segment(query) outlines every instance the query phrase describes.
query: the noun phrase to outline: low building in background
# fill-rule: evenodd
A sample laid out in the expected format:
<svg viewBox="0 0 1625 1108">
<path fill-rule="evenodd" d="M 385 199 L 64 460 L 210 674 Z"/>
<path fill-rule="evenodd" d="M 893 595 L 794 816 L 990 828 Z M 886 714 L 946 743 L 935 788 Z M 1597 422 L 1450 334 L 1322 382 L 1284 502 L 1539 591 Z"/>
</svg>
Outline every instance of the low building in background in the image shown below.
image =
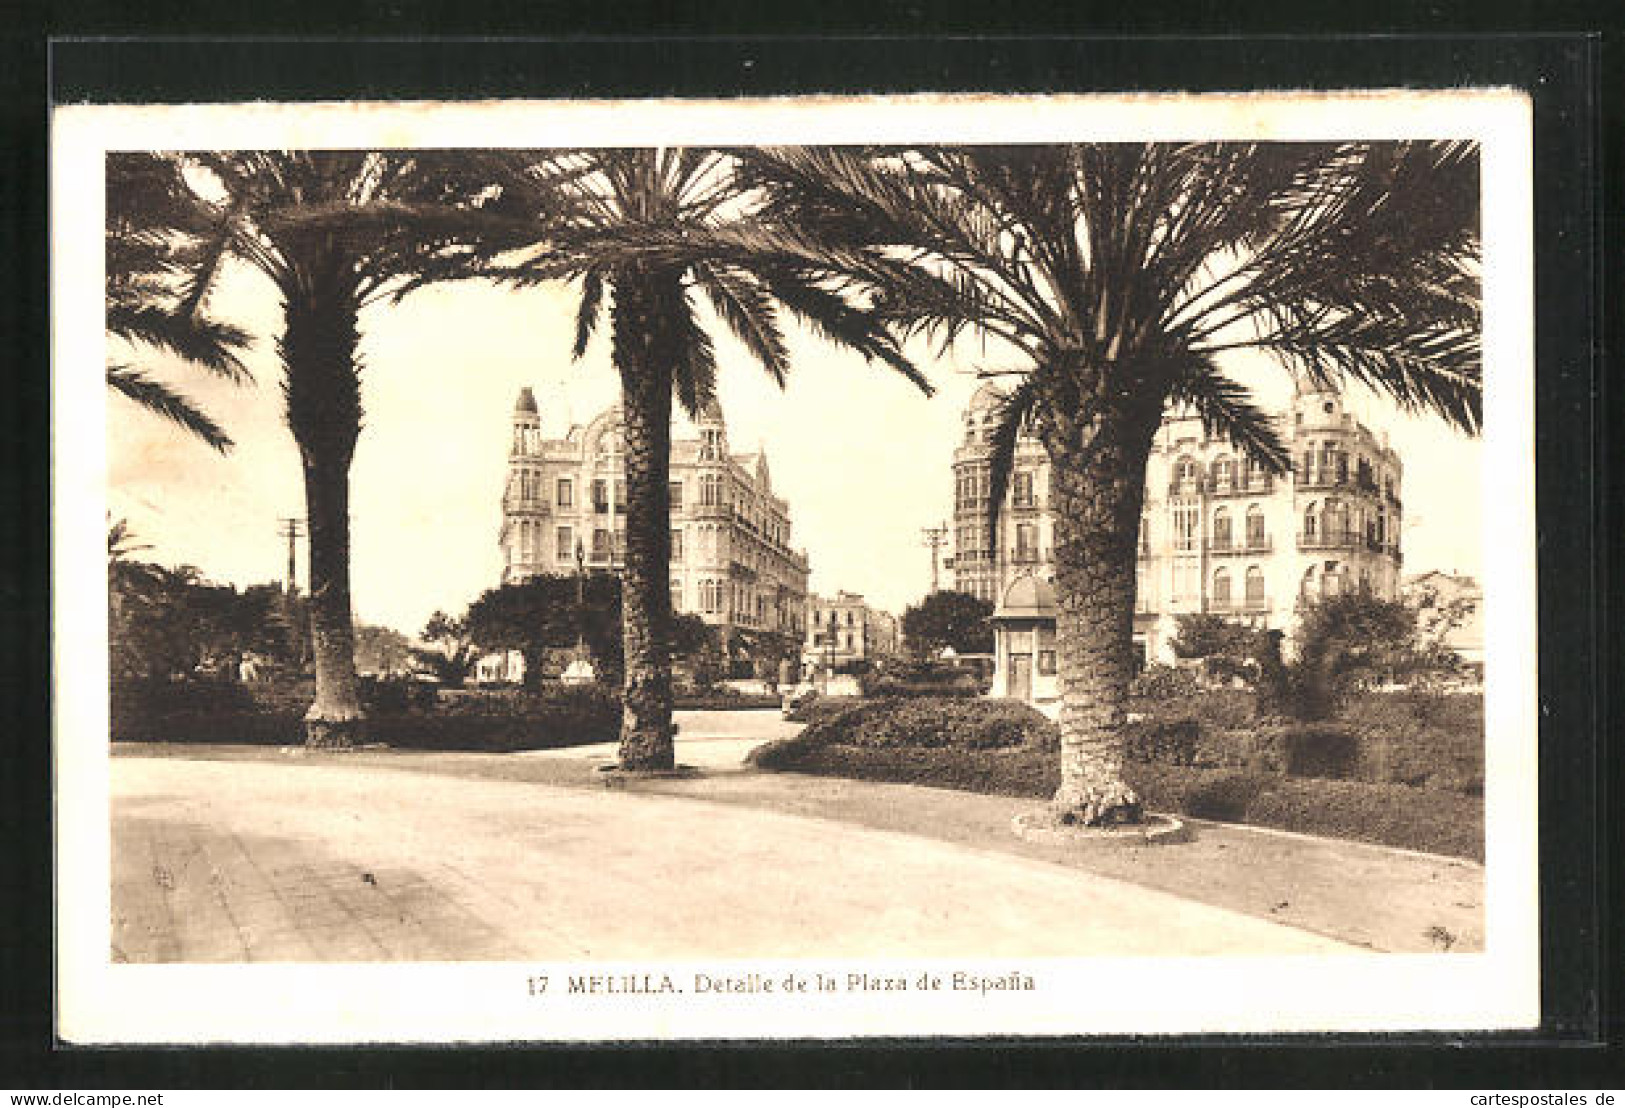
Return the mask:
<svg viewBox="0 0 1625 1108">
<path fill-rule="evenodd" d="M 1408 576 L 1400 587 L 1403 597 L 1416 611 L 1419 636 L 1424 643 L 1441 645 L 1454 652 L 1468 669 L 1482 678 L 1484 662 L 1483 591 L 1479 582 L 1472 576 L 1435 571 Z"/>
<path fill-rule="evenodd" d="M 900 645 L 898 620 L 891 614 L 870 606 L 861 594 L 839 591 L 832 597 L 808 596 L 805 622 L 806 633 L 802 648 L 802 665 L 807 670 L 839 669 L 861 661 L 872 662 L 897 653 Z"/>
</svg>

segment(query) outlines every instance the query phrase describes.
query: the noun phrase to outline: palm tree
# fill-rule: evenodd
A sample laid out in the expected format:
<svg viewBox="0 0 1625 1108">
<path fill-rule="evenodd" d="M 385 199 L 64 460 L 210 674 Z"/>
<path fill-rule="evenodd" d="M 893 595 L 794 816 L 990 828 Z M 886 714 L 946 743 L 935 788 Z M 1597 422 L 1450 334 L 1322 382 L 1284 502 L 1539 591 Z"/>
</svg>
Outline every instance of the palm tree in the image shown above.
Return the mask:
<svg viewBox="0 0 1625 1108">
<path fill-rule="evenodd" d="M 182 307 L 181 277 L 195 258 L 204 229 L 177 162 L 146 153 L 111 153 L 106 159 L 105 260 L 106 332 L 132 353 L 139 348 L 167 353 L 232 382 L 243 383 L 252 379 L 236 355 L 249 341 L 244 331 Z M 226 432 L 193 402 L 153 376 L 150 369 L 124 361 L 109 361 L 105 371 L 108 387 L 145 408 L 173 421 L 221 453 L 233 444 Z"/>
<path fill-rule="evenodd" d="M 481 188 L 460 177 L 454 158 L 429 154 L 325 151 L 321 152 L 227 152 L 188 155 L 191 165 L 208 180 L 190 198 L 208 220 L 208 248 L 199 254 L 184 307 L 191 312 L 202 305 L 224 260 L 237 259 L 269 278 L 281 299 L 282 325 L 277 338 L 288 424 L 301 455 L 309 532 L 309 613 L 316 696 L 306 716 L 307 746 L 350 746 L 363 725 L 355 671 L 349 571 L 349 469 L 362 424 L 359 347 L 361 308 L 392 295 L 427 262 L 453 252 Z"/>
<path fill-rule="evenodd" d="M 1051 464 L 1063 777 L 1049 812 L 1060 823 L 1098 824 L 1139 820 L 1140 801 L 1121 778 L 1122 734 L 1131 661 L 1137 537 L 1149 448 L 1166 406 L 1186 405 L 1271 472 L 1286 472 L 1288 457 L 1273 423 L 1223 367 L 1227 354 L 1252 349 L 1319 386 L 1358 381 L 1411 410 L 1429 410 L 1471 434 L 1481 416 L 1476 147 L 1467 143 L 1107 144 L 1009 148 L 963 147 L 901 151 L 777 150 L 748 156 L 751 179 L 775 195 L 768 214 L 797 223 L 812 237 L 911 265 L 907 275 L 865 267 L 864 280 L 889 279 L 883 313 L 905 329 L 949 343 L 968 330 L 993 343 L 1005 361 L 985 368 L 1010 384 L 996 421 L 989 527 L 995 529 L 1018 436 L 1030 432 L 1044 445 Z"/>
<path fill-rule="evenodd" d="M 782 387 L 791 366 L 777 310 L 783 307 L 822 337 L 890 367 L 929 393 L 929 386 L 873 311 L 851 301 L 831 278 L 840 267 L 809 244 L 759 222 L 732 172 L 732 159 L 723 152 L 692 149 L 610 149 L 499 157 L 492 162 L 503 196 L 488 208 L 506 219 L 530 219 L 532 230 L 526 236 L 496 235 L 486 250 L 496 260 L 476 271 L 522 285 L 564 279 L 580 282 L 574 356 L 583 355 L 600 316 L 608 311 L 613 363 L 620 377 L 628 508 L 623 592 L 624 682 L 619 764 L 626 769 L 661 769 L 673 766 L 669 564 L 669 453 L 673 396 L 694 417 L 715 401 L 716 362 L 712 341 L 696 314 L 696 293 Z M 526 255 L 504 261 L 497 255 L 517 250 Z"/>
</svg>

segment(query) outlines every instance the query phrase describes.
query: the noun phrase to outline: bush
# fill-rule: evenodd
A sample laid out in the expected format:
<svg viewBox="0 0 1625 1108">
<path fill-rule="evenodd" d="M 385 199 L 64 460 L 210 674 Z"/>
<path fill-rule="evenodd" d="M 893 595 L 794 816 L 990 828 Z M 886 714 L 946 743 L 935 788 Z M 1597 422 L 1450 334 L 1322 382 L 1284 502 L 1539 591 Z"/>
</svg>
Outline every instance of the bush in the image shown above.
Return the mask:
<svg viewBox="0 0 1625 1108">
<path fill-rule="evenodd" d="M 1140 762 L 1155 762 L 1172 765 L 1188 766 L 1195 763 L 1201 729 L 1194 719 L 1153 720 L 1131 722 L 1125 725 L 1125 754 L 1128 759 Z"/>
<path fill-rule="evenodd" d="M 1318 777 L 1342 780 L 1354 777 L 1361 760 L 1361 742 L 1357 734 L 1341 726 L 1322 724 L 1282 724 L 1269 733 L 1269 741 L 1279 750 L 1281 766 L 1288 775 L 1300 777 Z"/>
<path fill-rule="evenodd" d="M 1058 748 L 1058 731 L 1053 723 L 1025 704 L 1016 701 L 909 698 L 895 698 L 864 702 L 848 710 L 832 714 L 809 725 L 799 738 L 814 744 L 916 748 L 948 747 L 967 750 L 1030 746 L 1053 750 Z"/>
<path fill-rule="evenodd" d="M 1361 735 L 1364 752 L 1359 771 L 1360 779 L 1482 795 L 1484 771 L 1484 720 L 1481 694 L 1443 694 L 1409 691 L 1393 693 L 1368 693 L 1352 698 L 1342 712 L 1342 720 Z"/>
<path fill-rule="evenodd" d="M 687 693 L 674 696 L 674 708 L 680 710 L 745 710 L 778 709 L 783 705 L 779 697 L 771 695 L 755 695 L 739 693 L 722 686 L 710 693 Z"/>
<path fill-rule="evenodd" d="M 397 714 L 426 711 L 433 708 L 438 698 L 438 690 L 435 685 L 400 676 L 368 676 L 359 677 L 359 692 L 362 708 L 369 715 Z"/>
<path fill-rule="evenodd" d="M 1181 802 L 1181 810 L 1191 817 L 1235 822 L 1244 820 L 1255 798 L 1266 788 L 1271 779 L 1258 774 L 1232 772 L 1223 774 L 1195 783 L 1186 790 Z"/>
<path fill-rule="evenodd" d="M 1133 679 L 1130 688 L 1131 698 L 1155 702 L 1165 702 L 1177 699 L 1195 697 L 1202 691 L 1196 677 L 1186 669 L 1167 665 L 1157 664 L 1147 667 Z"/>
<path fill-rule="evenodd" d="M 407 749 L 505 751 L 566 746 L 614 740 L 620 728 L 621 709 L 618 695 L 602 686 L 548 687 L 535 691 L 463 692 L 423 711 L 369 711 L 365 739 Z M 146 703 L 133 701 L 131 690 L 114 690 L 111 739 L 118 741 L 298 745 L 304 742 L 304 713 L 310 697 L 300 695 L 297 709 L 263 707 L 238 686 L 238 692 L 164 690 L 161 698 L 148 691 Z"/>
<path fill-rule="evenodd" d="M 862 698 L 846 697 L 820 697 L 815 694 L 798 703 L 786 717 L 789 721 L 809 723 L 828 718 L 865 703 Z"/>
</svg>

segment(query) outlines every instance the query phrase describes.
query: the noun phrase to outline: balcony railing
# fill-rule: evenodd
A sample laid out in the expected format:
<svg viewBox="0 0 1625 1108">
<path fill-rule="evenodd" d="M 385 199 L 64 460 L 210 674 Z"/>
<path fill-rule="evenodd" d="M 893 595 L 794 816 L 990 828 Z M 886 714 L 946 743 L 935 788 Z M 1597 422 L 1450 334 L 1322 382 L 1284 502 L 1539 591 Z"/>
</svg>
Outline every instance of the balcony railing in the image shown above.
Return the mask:
<svg viewBox="0 0 1625 1108">
<path fill-rule="evenodd" d="M 1243 497 L 1269 495 L 1273 490 L 1273 478 L 1254 479 L 1251 483 L 1243 481 L 1225 482 L 1212 482 L 1208 490 L 1209 495 L 1216 498 L 1229 497 Z"/>
<path fill-rule="evenodd" d="M 1298 545 L 1300 549 L 1307 550 L 1341 549 L 1358 549 L 1368 545 L 1366 536 L 1353 530 L 1321 531 L 1312 534 L 1300 533 L 1298 537 Z"/>
<path fill-rule="evenodd" d="M 1352 488 L 1353 484 L 1348 474 L 1340 474 L 1318 470 L 1310 470 L 1297 477 L 1296 483 L 1299 488 L 1308 489 L 1321 489 Z"/>
<path fill-rule="evenodd" d="M 1204 606 L 1205 611 L 1211 614 L 1242 613 L 1255 613 L 1266 612 L 1271 608 L 1266 597 L 1225 598 L 1213 597 L 1207 599 Z"/>
</svg>

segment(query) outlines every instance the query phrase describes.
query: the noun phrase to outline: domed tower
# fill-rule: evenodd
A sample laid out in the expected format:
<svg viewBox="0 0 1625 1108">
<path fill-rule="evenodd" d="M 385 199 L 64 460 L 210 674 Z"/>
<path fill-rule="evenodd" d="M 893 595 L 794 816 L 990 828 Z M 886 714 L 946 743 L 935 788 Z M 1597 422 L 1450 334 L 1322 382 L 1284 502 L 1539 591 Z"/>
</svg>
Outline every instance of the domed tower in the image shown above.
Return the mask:
<svg viewBox="0 0 1625 1108">
<path fill-rule="evenodd" d="M 731 569 L 733 529 L 730 501 L 729 450 L 725 418 L 720 403 L 713 396 L 693 419 L 699 438 L 694 467 L 693 504 L 688 514 L 693 521 L 689 560 L 696 574 L 696 599 L 699 612 L 708 623 L 726 628 L 731 625 L 733 604 Z"/>
<path fill-rule="evenodd" d="M 991 384 L 983 384 L 973 395 L 964 412 L 962 437 L 953 454 L 954 493 L 952 564 L 954 589 L 991 601 L 998 600 L 998 568 L 987 527 L 992 433 L 996 412 L 1004 394 Z"/>
<path fill-rule="evenodd" d="M 542 489 L 542 454 L 539 410 L 531 388 L 523 386 L 514 405 L 507 477 L 502 503 L 503 519 L 498 541 L 504 556 L 503 584 L 517 582 L 543 571 L 544 545 L 548 504 Z"/>
<path fill-rule="evenodd" d="M 1299 566 L 1298 603 L 1361 588 L 1389 599 L 1398 594 L 1400 513 L 1398 496 L 1401 462 L 1390 446 L 1354 417 L 1340 392 L 1300 382 L 1293 403 L 1292 444 Z"/>
</svg>

